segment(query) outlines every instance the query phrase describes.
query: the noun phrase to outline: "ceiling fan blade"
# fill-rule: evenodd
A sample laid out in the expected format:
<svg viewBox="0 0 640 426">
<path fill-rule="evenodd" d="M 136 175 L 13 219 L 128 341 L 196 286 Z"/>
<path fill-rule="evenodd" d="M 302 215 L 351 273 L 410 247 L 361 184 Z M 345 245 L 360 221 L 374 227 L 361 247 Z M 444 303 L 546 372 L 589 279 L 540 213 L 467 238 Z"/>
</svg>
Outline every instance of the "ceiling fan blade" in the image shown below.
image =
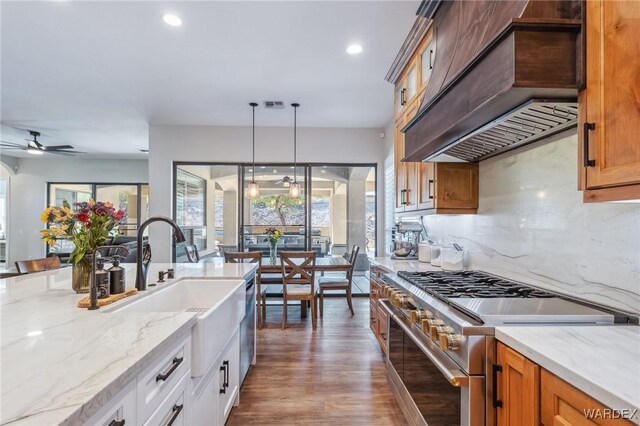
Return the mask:
<svg viewBox="0 0 640 426">
<path fill-rule="evenodd" d="M 74 147 L 70 145 L 59 145 L 55 146 L 42 146 L 43 150 L 48 151 L 61 150 L 74 149 Z"/>
<path fill-rule="evenodd" d="M 6 148 L 7 149 L 9 148 L 26 149 L 26 147 L 24 145 L 6 141 L 0 141 L 0 147 Z"/>
<path fill-rule="evenodd" d="M 66 156 L 75 156 L 75 155 L 80 152 L 74 151 L 43 151 L 46 152 L 48 154 L 52 154 Z"/>
</svg>

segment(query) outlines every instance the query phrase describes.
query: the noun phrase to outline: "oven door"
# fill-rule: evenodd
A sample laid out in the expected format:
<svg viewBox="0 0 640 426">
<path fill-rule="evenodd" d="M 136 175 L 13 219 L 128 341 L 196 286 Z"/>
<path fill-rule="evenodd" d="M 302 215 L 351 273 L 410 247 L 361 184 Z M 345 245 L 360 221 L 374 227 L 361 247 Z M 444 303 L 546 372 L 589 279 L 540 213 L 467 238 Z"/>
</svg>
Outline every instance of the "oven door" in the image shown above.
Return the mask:
<svg viewBox="0 0 640 426">
<path fill-rule="evenodd" d="M 470 376 L 466 374 L 432 342 L 410 324 L 402 314 L 396 314 L 395 309 L 388 304 L 382 304 L 389 314 L 388 367 L 389 376 L 396 398 L 410 423 L 436 426 L 485 425 L 484 406 L 484 380 L 482 376 Z"/>
</svg>

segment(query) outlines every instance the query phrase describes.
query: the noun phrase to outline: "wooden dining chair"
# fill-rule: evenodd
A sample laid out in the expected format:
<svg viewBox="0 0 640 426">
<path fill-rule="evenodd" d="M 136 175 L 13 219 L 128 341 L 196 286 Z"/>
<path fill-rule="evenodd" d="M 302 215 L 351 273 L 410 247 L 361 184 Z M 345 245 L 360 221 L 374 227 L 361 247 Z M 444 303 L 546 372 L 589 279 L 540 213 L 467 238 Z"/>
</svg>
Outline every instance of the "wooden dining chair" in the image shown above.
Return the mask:
<svg viewBox="0 0 640 426">
<path fill-rule="evenodd" d="M 282 251 L 280 254 L 282 273 L 283 287 L 283 308 L 282 329 L 285 329 L 287 316 L 287 302 L 290 300 L 299 300 L 301 303 L 301 317 L 306 318 L 307 302 L 311 302 L 312 320 L 312 329 L 315 330 L 317 321 L 317 309 L 315 289 L 315 277 L 316 255 L 316 251 Z"/>
<path fill-rule="evenodd" d="M 196 245 L 185 245 L 184 248 L 185 254 L 187 258 L 188 263 L 198 263 L 200 260 L 199 254 Z"/>
<path fill-rule="evenodd" d="M 58 256 L 52 256 L 45 258 L 35 259 L 20 261 L 15 261 L 15 266 L 18 272 L 23 274 L 26 273 L 32 273 L 46 271 L 61 268 L 61 262 Z"/>
<path fill-rule="evenodd" d="M 347 272 L 345 278 L 335 277 L 322 277 L 318 279 L 318 293 L 320 309 L 320 317 L 322 317 L 323 313 L 324 291 L 329 290 L 345 290 L 348 306 L 353 316 L 354 315 L 354 311 L 352 303 L 352 285 L 354 268 L 360 248 L 356 245 L 353 245 L 350 257 L 350 268 Z"/>
<path fill-rule="evenodd" d="M 256 301 L 258 308 L 258 313 L 257 317 L 258 323 L 258 328 L 262 330 L 263 324 L 266 320 L 266 302 L 267 296 L 266 288 L 262 288 L 261 283 L 262 253 L 258 251 L 254 251 L 252 252 L 225 252 L 224 255 L 226 263 L 258 263 L 258 268 L 256 274 Z"/>
</svg>

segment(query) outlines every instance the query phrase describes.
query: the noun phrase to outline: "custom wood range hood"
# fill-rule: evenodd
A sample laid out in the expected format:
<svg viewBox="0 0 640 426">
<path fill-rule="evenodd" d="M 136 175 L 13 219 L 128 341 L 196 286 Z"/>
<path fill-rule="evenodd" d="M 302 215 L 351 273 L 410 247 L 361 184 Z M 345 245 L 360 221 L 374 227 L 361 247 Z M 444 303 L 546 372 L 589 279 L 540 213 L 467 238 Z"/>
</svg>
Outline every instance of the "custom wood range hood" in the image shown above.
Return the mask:
<svg viewBox="0 0 640 426">
<path fill-rule="evenodd" d="M 553 134 L 575 125 L 577 118 L 577 94 L 584 84 L 583 2 L 571 0 L 538 0 L 502 1 L 498 0 L 454 1 L 424 0 L 418 12 L 432 27 L 437 50 L 429 83 L 417 115 L 401 130 L 405 133 L 405 162 L 439 161 L 443 154 L 465 161 L 478 161 Z M 400 53 L 387 77 L 390 81 L 398 75 L 399 59 L 406 51 Z"/>
</svg>

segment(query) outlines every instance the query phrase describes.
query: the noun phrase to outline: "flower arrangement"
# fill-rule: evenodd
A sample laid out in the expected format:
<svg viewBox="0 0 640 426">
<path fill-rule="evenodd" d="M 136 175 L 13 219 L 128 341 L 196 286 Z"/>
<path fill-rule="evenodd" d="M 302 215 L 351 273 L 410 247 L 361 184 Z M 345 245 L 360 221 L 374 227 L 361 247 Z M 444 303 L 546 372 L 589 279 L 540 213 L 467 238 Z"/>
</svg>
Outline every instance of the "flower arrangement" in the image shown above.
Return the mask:
<svg viewBox="0 0 640 426">
<path fill-rule="evenodd" d="M 114 226 L 125 219 L 126 213 L 122 210 L 116 210 L 110 202 L 97 202 L 91 199 L 87 202 L 74 203 L 73 211 L 68 202 L 64 202 L 62 207 L 52 206 L 45 209 L 42 213 L 41 218 L 42 222 L 49 224 L 48 228 L 40 231 L 42 240 L 51 246 L 55 244 L 57 240 L 62 238 L 71 240 L 76 245 L 69 258 L 75 266 L 84 259 L 86 255 L 94 252 L 99 247 L 104 245 Z"/>
<path fill-rule="evenodd" d="M 284 236 L 282 232 L 279 231 L 275 228 L 267 228 L 265 232 L 266 232 L 267 238 L 271 245 L 275 246 L 280 239 Z"/>
</svg>

